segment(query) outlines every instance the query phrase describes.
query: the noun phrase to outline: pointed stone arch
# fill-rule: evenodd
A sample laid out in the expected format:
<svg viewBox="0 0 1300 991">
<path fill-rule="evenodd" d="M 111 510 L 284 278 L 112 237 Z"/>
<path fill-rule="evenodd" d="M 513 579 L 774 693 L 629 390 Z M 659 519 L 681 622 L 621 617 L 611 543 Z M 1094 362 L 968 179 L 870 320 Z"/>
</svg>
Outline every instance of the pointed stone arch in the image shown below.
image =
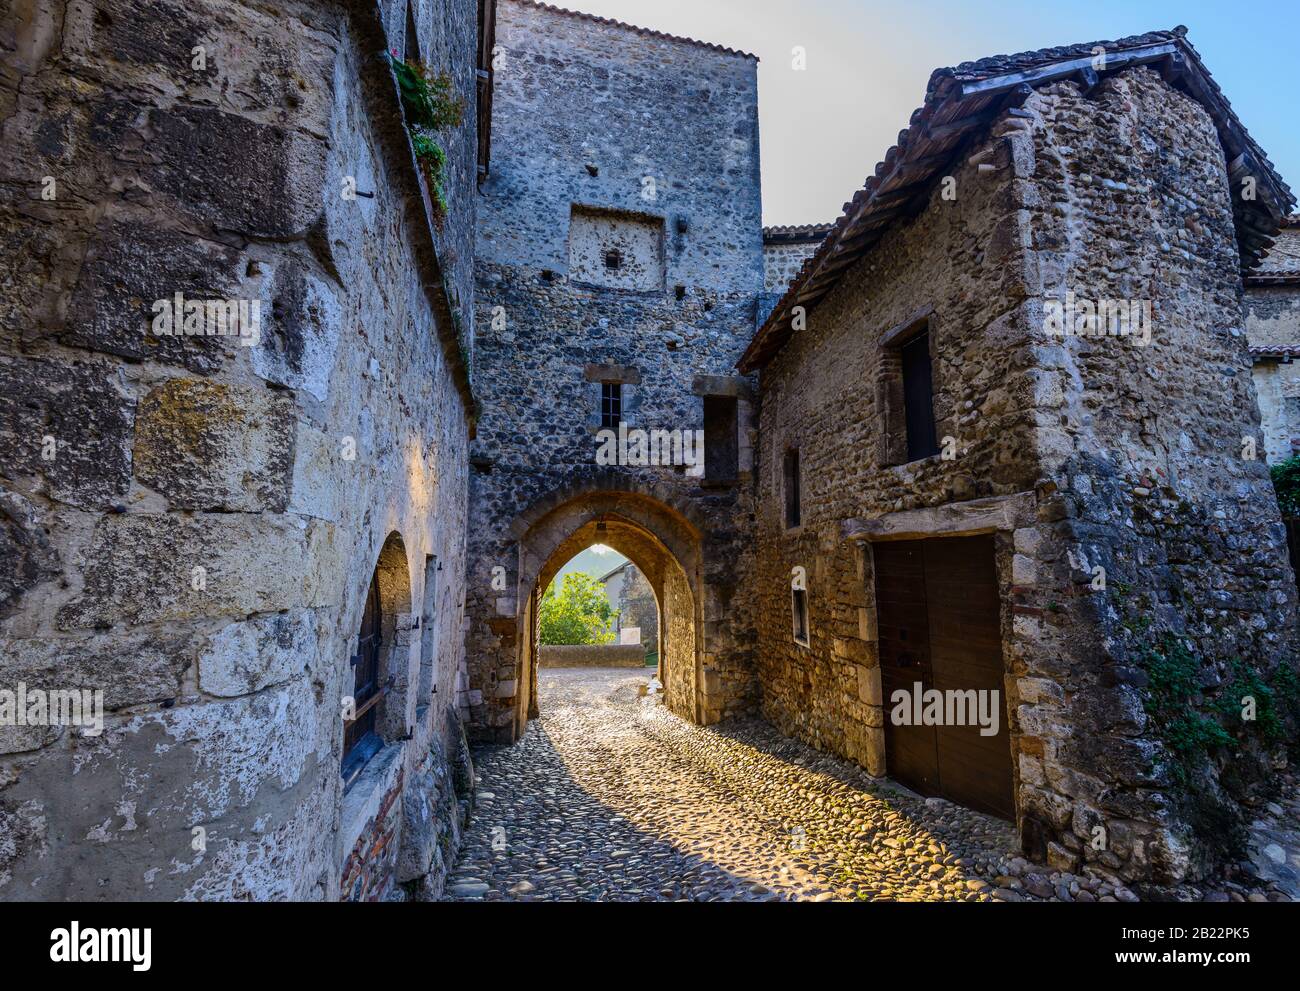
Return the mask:
<svg viewBox="0 0 1300 991">
<path fill-rule="evenodd" d="M 518 739 L 528 719 L 536 716 L 537 612 L 542 592 L 567 560 L 593 543 L 603 543 L 624 554 L 642 570 L 653 588 L 660 613 L 659 634 L 660 675 L 669 709 L 698 724 L 716 721 L 720 713 L 704 673 L 706 614 L 702 580 L 702 527 L 693 506 L 683 503 L 668 489 L 612 473 L 580 485 L 562 487 L 538 499 L 511 522 L 509 531 L 517 543 L 514 679 L 514 692 L 506 697 L 514 707 L 513 736 Z"/>
</svg>

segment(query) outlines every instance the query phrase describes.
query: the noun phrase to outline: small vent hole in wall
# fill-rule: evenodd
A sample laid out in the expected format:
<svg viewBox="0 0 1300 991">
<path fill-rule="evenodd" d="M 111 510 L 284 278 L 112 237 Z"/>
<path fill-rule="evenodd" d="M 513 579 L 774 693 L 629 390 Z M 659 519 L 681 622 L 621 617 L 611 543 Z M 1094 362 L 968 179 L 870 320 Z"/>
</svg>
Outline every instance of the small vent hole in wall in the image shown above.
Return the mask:
<svg viewBox="0 0 1300 991">
<path fill-rule="evenodd" d="M 554 281 L 555 273 L 550 270 L 542 270 L 541 276 L 542 281 L 549 283 Z"/>
<path fill-rule="evenodd" d="M 686 289 L 684 285 L 677 285 L 675 288 L 675 296 L 678 301 L 683 301 L 686 296 Z"/>
<path fill-rule="evenodd" d="M 616 249 L 605 251 L 604 260 L 605 269 L 612 271 L 617 271 L 622 267 L 623 259 L 621 252 Z"/>
<path fill-rule="evenodd" d="M 588 163 L 585 167 L 589 175 L 596 178 L 599 174 L 599 170 L 597 166 Z"/>
</svg>

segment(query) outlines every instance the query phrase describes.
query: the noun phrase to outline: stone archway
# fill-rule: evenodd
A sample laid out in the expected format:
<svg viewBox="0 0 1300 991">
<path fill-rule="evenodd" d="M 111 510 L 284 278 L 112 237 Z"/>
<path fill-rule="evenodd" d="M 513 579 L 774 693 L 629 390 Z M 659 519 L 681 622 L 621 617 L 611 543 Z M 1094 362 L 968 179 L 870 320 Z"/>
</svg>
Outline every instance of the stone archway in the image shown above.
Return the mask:
<svg viewBox="0 0 1300 991">
<path fill-rule="evenodd" d="M 710 702 L 707 681 L 703 675 L 705 612 L 701 587 L 701 530 L 683 512 L 644 492 L 599 489 L 548 497 L 517 520 L 511 531 L 518 537 L 518 570 L 517 574 L 515 738 L 522 733 L 528 719 L 538 715 L 536 691 L 537 659 L 537 612 L 541 595 L 560 568 L 576 553 L 600 542 L 629 558 L 646 575 L 659 605 L 659 675 L 664 685 L 666 705 L 677 714 L 698 724 L 717 721 L 717 705 Z"/>
</svg>

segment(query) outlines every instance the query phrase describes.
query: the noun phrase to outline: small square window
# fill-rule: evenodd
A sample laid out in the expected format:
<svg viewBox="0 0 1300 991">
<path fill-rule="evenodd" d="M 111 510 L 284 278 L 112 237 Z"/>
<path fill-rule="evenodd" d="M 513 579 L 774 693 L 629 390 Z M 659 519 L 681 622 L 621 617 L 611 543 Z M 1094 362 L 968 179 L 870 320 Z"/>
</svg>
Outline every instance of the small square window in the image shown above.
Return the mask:
<svg viewBox="0 0 1300 991">
<path fill-rule="evenodd" d="M 604 258 L 604 265 L 607 270 L 614 271 L 621 269 L 623 262 L 623 257 L 621 252 L 616 249 L 605 251 Z"/>
<path fill-rule="evenodd" d="M 621 420 L 622 402 L 622 383 L 616 382 L 603 382 L 601 386 L 601 428 L 606 429 L 617 429 L 618 425 Z"/>
</svg>

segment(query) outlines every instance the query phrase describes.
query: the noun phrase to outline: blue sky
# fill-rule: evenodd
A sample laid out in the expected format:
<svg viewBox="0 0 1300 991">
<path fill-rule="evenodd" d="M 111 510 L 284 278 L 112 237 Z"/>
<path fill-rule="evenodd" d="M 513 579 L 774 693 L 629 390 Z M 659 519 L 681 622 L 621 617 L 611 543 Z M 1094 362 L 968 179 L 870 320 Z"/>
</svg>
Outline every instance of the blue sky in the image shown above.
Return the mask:
<svg viewBox="0 0 1300 991">
<path fill-rule="evenodd" d="M 1300 191 L 1300 128 L 1294 95 L 1295 46 L 1300 37 L 1300 1 L 1254 0 L 1248 3 L 1170 2 L 986 3 L 933 0 L 923 5 L 839 0 L 556 0 L 558 5 L 753 52 L 761 57 L 759 76 L 765 225 L 831 221 L 888 149 L 921 101 L 932 69 L 995 54 L 1121 37 L 1181 24 L 1244 123 L 1288 182 Z M 807 70 L 792 71 L 790 52 L 796 44 L 807 49 Z"/>
</svg>

